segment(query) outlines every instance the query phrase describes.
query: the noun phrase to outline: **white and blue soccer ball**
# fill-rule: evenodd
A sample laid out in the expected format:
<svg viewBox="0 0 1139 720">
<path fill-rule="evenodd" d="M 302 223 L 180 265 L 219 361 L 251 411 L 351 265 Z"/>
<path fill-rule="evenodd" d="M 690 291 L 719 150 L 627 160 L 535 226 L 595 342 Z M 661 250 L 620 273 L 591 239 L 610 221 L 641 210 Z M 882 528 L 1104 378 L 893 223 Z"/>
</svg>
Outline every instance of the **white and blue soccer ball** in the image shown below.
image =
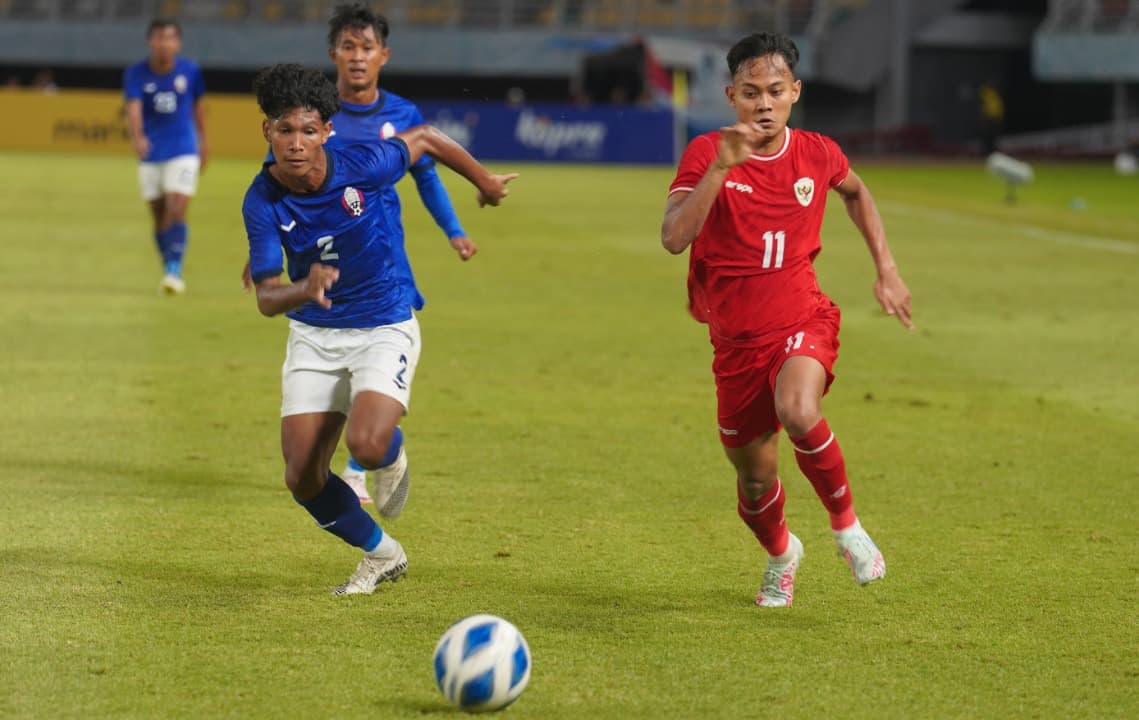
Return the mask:
<svg viewBox="0 0 1139 720">
<path fill-rule="evenodd" d="M 531 655 L 525 639 L 515 626 L 501 617 L 485 614 L 465 617 L 447 629 L 439 640 L 434 653 L 434 670 L 436 682 L 443 695 L 456 707 L 467 712 L 482 712 L 500 710 L 516 700 L 527 686 L 531 669 Z"/>
</svg>

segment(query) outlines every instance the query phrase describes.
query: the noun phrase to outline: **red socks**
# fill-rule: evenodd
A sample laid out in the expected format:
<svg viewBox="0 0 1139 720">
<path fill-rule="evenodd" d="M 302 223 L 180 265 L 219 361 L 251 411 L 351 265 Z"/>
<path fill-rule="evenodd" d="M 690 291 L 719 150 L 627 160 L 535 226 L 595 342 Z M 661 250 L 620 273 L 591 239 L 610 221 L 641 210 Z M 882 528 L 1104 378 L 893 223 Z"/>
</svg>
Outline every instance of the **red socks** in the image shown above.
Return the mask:
<svg viewBox="0 0 1139 720">
<path fill-rule="evenodd" d="M 785 496 L 780 479 L 776 478 L 774 485 L 767 493 L 755 500 L 748 499 L 737 486 L 739 516 L 752 531 L 761 544 L 770 555 L 779 556 L 785 553 L 789 544 L 789 533 L 787 529 L 783 510 L 785 502 Z"/>
<path fill-rule="evenodd" d="M 806 435 L 791 438 L 799 467 L 810 482 L 829 513 L 832 530 L 847 529 L 857 521 L 853 508 L 851 492 L 845 469 L 845 464 L 841 450 L 825 419 L 821 419 Z"/>
</svg>

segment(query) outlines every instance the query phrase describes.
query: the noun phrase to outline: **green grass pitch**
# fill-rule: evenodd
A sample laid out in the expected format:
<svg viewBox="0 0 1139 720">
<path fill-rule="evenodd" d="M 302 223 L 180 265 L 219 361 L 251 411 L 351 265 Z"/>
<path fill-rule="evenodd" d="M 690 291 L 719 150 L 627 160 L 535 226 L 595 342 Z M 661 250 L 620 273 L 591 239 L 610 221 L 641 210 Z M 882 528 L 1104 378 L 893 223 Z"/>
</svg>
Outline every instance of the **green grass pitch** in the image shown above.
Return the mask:
<svg viewBox="0 0 1139 720">
<path fill-rule="evenodd" d="M 887 556 L 889 575 L 871 587 L 857 587 L 833 549 L 824 512 L 782 443 L 790 525 L 807 546 L 793 609 L 765 612 L 752 604 L 763 562 L 759 546 L 736 516 L 733 476 L 717 442 L 708 338 L 683 310 L 686 261 L 660 250 L 658 230 L 671 168 L 522 167 L 503 208 L 476 210 L 472 190 L 444 171 L 462 220 L 481 253 L 461 264 L 422 208 L 410 183 L 403 184 L 411 256 L 429 305 L 421 315 L 425 347 L 406 424 L 413 479 L 409 507 L 388 529 L 408 548 L 409 576 L 369 597 L 335 598 L 327 592 L 354 569 L 357 553 L 319 530 L 283 489 L 277 418 L 286 321 L 262 318 L 238 282 L 246 252 L 239 207 L 257 160 L 216 160 L 191 208 L 186 296 L 158 297 L 159 268 L 130 158 L 7 154 L 2 157 L 0 305 L 0 462 L 5 487 L 0 539 L 0 716 L 13 718 L 444 717 L 451 711 L 434 686 L 430 661 L 436 639 L 453 620 L 479 611 L 505 615 L 526 634 L 535 661 L 529 689 L 507 712 L 513 718 L 1131 718 L 1139 716 L 1139 442 L 1139 179 L 1114 176 L 1109 166 L 1042 164 L 1014 207 L 1003 204 L 1003 188 L 976 163 L 858 165 L 880 203 L 895 255 L 914 296 L 917 330 L 909 334 L 873 303 L 873 264 L 833 193 L 818 266 L 823 286 L 843 308 L 842 349 L 825 412 L 843 446 L 860 515 Z"/>
</svg>

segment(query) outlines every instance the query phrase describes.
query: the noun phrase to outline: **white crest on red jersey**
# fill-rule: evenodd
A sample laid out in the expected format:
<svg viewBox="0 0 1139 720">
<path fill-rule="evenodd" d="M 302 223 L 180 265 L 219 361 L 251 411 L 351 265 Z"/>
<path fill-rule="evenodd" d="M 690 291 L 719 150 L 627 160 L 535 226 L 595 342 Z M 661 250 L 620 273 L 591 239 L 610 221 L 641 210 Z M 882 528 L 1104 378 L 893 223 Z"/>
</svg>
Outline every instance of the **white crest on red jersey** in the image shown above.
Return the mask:
<svg viewBox="0 0 1139 720">
<path fill-rule="evenodd" d="M 358 217 L 362 215 L 364 211 L 364 203 L 363 196 L 356 188 L 349 186 L 344 191 L 342 198 L 342 206 L 354 217 Z"/>
<path fill-rule="evenodd" d="M 801 205 L 805 207 L 809 206 L 813 198 L 814 190 L 814 182 L 812 178 L 808 177 L 801 177 L 794 185 L 794 190 L 796 198 Z"/>
<path fill-rule="evenodd" d="M 385 122 L 381 128 L 380 134 L 382 139 L 388 139 L 394 136 L 397 132 L 395 126 L 390 122 Z"/>
</svg>

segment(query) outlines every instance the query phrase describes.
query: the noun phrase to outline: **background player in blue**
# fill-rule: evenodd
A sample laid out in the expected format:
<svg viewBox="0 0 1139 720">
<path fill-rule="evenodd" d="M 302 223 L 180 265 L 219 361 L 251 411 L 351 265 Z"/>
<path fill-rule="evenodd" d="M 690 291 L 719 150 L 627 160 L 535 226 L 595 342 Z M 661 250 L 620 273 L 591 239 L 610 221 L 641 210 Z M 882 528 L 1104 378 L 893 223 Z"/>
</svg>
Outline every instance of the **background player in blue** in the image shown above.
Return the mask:
<svg viewBox="0 0 1139 720">
<path fill-rule="evenodd" d="M 337 88 L 341 109 L 331 118 L 333 129 L 328 142 L 329 148 L 358 143 L 373 143 L 424 122 L 422 114 L 412 102 L 378 87 L 379 73 L 389 60 L 391 50 L 387 43 L 390 27 L 386 17 L 361 3 L 336 5 L 328 24 L 329 57 L 337 67 Z M 466 236 L 431 157 L 425 154 L 409 169 L 422 201 L 461 259 L 465 262 L 477 252 L 477 246 Z M 392 185 L 383 190 L 383 205 L 394 232 L 393 249 L 396 273 L 412 307 L 421 311 L 425 301 L 416 284 L 406 250 L 399 195 Z M 391 466 L 378 469 L 375 474 L 375 502 L 381 516 L 395 518 L 401 512 L 407 497 L 408 480 L 406 452 L 400 452 Z M 371 501 L 366 470 L 353 457 L 340 475 L 365 503 Z M 247 273 L 243 279 L 247 289 L 252 287 Z M 402 430 L 397 430 L 397 442 L 402 443 Z"/>
<path fill-rule="evenodd" d="M 181 49 L 181 28 L 173 19 L 154 19 L 148 27 L 149 57 L 127 68 L 124 74 L 124 91 L 128 124 L 134 148 L 139 160 L 139 182 L 143 198 L 149 205 L 153 219 L 155 240 L 163 261 L 164 275 L 159 288 L 170 295 L 184 292 L 185 284 L 182 278 L 182 264 L 187 241 L 186 213 L 190 197 L 195 193 L 200 172 L 205 166 L 208 155 L 204 114 L 201 101 L 205 91 L 201 70 L 197 64 L 178 55 Z"/>
<path fill-rule="evenodd" d="M 480 204 L 497 205 L 507 194 L 506 184 L 517 175 L 493 175 L 455 142 L 433 128 L 421 124 L 381 142 L 325 149 L 338 103 L 336 89 L 321 73 L 292 65 L 276 65 L 259 74 L 253 86 L 265 118 L 262 130 L 274 153 L 245 195 L 243 213 L 250 250 L 249 260 L 259 311 L 268 316 L 286 313 L 291 323 L 282 383 L 281 434 L 287 488 L 322 528 L 365 551 L 355 573 L 334 594 L 372 593 L 379 582 L 398 579 L 406 572 L 407 557 L 399 543 L 383 532 L 348 485 L 328 468 L 344 427 L 350 451 L 368 468 L 390 465 L 399 449 L 393 438 L 399 420 L 406 411 L 419 350 L 418 326 L 395 268 L 392 230 L 382 206 L 382 190 L 396 181 L 426 152 L 471 181 L 478 189 Z M 281 281 L 282 263 L 287 257 L 290 284 Z"/>
</svg>

